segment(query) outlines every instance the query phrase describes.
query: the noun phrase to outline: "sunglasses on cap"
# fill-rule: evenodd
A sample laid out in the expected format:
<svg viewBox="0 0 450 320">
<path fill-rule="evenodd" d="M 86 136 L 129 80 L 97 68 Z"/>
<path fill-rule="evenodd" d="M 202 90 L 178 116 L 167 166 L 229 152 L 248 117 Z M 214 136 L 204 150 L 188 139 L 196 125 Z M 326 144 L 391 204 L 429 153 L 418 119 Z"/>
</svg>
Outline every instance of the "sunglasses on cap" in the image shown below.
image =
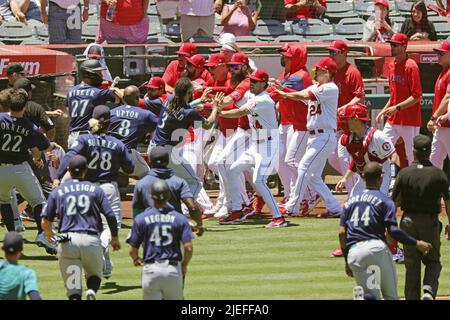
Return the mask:
<svg viewBox="0 0 450 320">
<path fill-rule="evenodd" d="M 395 43 L 390 43 L 390 46 L 393 47 L 399 47 L 403 45 L 396 43 Z"/>
<path fill-rule="evenodd" d="M 240 66 L 239 64 L 232 64 L 231 66 L 230 64 L 230 69 L 233 70 L 239 70 Z"/>
<path fill-rule="evenodd" d="M 331 56 L 335 56 L 343 52 L 340 51 L 334 50 L 329 50 L 329 55 Z"/>
</svg>

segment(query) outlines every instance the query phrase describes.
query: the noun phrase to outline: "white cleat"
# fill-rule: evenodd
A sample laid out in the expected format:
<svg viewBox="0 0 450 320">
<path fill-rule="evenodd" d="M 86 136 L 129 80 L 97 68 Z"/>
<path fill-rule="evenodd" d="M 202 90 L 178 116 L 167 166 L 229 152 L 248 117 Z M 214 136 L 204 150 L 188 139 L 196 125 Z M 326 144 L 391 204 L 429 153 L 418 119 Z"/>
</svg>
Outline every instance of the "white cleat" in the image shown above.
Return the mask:
<svg viewBox="0 0 450 320">
<path fill-rule="evenodd" d="M 214 218 L 220 219 L 222 218 L 226 218 L 229 214 L 228 208 L 225 206 L 223 206 L 214 214 Z"/>
<path fill-rule="evenodd" d="M 429 293 L 427 292 L 423 294 L 421 298 L 421 300 L 434 300 L 433 296 Z"/>
<path fill-rule="evenodd" d="M 360 286 L 355 286 L 353 290 L 353 300 L 364 300 L 364 289 Z"/>
<path fill-rule="evenodd" d="M 206 209 L 203 213 L 207 215 L 213 215 L 215 214 L 221 209 L 222 205 L 218 203 L 211 209 L 207 210 Z"/>
<path fill-rule="evenodd" d="M 86 292 L 86 300 L 97 300 L 97 297 L 95 291 L 91 289 L 88 289 Z"/>
</svg>

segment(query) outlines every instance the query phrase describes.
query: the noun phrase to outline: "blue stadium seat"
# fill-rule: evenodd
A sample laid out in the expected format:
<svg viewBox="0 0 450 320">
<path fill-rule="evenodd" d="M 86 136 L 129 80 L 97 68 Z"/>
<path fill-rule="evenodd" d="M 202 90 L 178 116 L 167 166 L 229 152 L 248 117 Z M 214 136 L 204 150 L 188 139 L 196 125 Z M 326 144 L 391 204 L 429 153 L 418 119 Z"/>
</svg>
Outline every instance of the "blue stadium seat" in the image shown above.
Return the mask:
<svg viewBox="0 0 450 320">
<path fill-rule="evenodd" d="M 165 27 L 167 29 L 164 31 L 164 35 L 170 38 L 180 38 L 181 36 L 181 32 L 180 21 L 174 20 L 170 21 L 169 22 Z"/>
<path fill-rule="evenodd" d="M 365 21 L 361 18 L 345 18 L 340 21 L 336 26 L 335 24 L 335 34 L 338 35 L 344 36 L 347 40 L 361 40 L 363 35 L 363 29 Z"/>
<path fill-rule="evenodd" d="M 13 21 L 8 22 L 4 22 L 0 27 L 0 40 L 8 44 L 20 44 L 24 40 L 33 36 L 34 32 L 33 28 L 24 24 L 24 23 Z"/>
</svg>

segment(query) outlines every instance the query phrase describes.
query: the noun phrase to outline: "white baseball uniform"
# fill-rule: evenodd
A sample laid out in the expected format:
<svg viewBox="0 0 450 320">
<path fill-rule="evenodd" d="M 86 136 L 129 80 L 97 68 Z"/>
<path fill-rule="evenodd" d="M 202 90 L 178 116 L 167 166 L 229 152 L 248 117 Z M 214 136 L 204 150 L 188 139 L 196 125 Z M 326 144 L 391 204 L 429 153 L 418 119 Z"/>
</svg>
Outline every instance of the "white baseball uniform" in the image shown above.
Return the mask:
<svg viewBox="0 0 450 320">
<path fill-rule="evenodd" d="M 339 204 L 323 181 L 321 176 L 328 157 L 332 153 L 336 146 L 337 108 L 339 90 L 334 81 L 320 85 L 316 84 L 311 86 L 306 89 L 309 95 L 308 105 L 307 128 L 309 131 L 309 135 L 306 152 L 302 158 L 298 167 L 298 175 L 296 183 L 289 200 L 285 205 L 286 209 L 291 212 L 298 212 L 307 186 L 310 185 L 324 199 L 327 209 L 331 212 L 337 212 L 341 209 Z"/>
</svg>

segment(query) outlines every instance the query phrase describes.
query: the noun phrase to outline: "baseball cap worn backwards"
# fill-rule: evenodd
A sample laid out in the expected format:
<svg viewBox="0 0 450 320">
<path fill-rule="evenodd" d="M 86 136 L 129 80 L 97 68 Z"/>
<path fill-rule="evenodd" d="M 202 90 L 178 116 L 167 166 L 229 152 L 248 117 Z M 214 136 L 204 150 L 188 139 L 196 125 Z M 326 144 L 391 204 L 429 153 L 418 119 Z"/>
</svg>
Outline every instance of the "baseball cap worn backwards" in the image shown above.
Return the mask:
<svg viewBox="0 0 450 320">
<path fill-rule="evenodd" d="M 14 231 L 10 231 L 12 232 L 9 232 L 5 235 L 3 243 L 2 248 L 5 252 L 9 254 L 13 254 L 23 250 L 23 237 L 18 233 Z"/>
<path fill-rule="evenodd" d="M 413 146 L 416 151 L 425 153 L 431 151 L 431 148 L 432 142 L 431 138 L 425 135 L 421 134 L 420 134 L 416 136 L 413 141 Z"/>
</svg>

